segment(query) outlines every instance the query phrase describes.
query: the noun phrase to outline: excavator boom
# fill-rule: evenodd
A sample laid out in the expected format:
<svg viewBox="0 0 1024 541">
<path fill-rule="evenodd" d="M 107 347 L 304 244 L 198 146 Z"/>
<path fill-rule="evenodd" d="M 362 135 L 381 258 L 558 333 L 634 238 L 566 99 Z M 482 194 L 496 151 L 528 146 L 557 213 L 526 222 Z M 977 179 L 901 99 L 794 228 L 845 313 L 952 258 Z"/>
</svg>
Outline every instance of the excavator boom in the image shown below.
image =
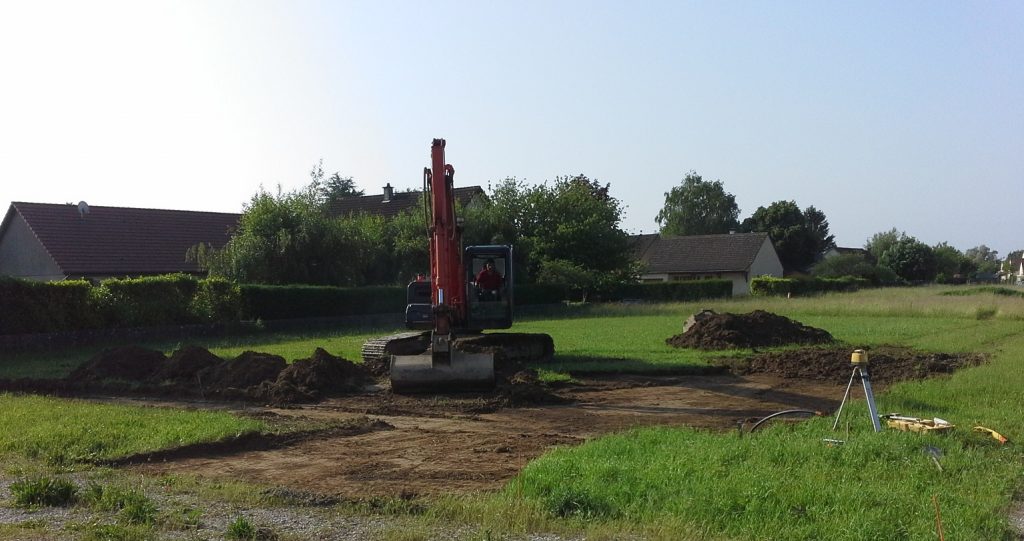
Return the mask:
<svg viewBox="0 0 1024 541">
<path fill-rule="evenodd" d="M 453 346 L 457 332 L 468 332 L 468 295 L 470 290 L 462 250 L 461 228 L 455 217 L 454 168 L 445 162 L 445 139 L 434 139 L 431 148 L 431 167 L 424 170 L 425 197 L 429 197 L 430 262 L 431 266 L 429 316 L 425 305 L 413 310 L 413 305 L 406 311 L 412 310 L 431 325 L 430 350 L 418 355 L 392 355 L 390 363 L 390 378 L 394 392 L 416 392 L 492 388 L 495 383 L 494 354 L 489 352 L 464 352 Z M 410 298 L 414 288 L 416 284 L 410 284 Z"/>
</svg>

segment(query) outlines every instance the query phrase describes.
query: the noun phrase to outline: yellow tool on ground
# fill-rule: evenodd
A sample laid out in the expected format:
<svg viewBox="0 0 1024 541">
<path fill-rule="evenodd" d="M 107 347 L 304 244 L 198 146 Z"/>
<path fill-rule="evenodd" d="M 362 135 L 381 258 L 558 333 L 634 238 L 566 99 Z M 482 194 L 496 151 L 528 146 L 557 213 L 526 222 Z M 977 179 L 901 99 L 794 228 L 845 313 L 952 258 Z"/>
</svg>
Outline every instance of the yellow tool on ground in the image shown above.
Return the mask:
<svg viewBox="0 0 1024 541">
<path fill-rule="evenodd" d="M 938 432 L 948 431 L 956 427 L 947 421 L 939 418 L 927 419 L 912 417 L 902 416 L 898 414 L 889 414 L 882 416 L 886 421 L 887 426 L 894 429 L 921 433 Z"/>
<path fill-rule="evenodd" d="M 986 433 L 990 435 L 1001 444 L 1005 444 L 1009 441 L 1006 437 L 999 433 L 991 429 L 981 426 L 975 426 L 972 430 L 979 432 Z"/>
</svg>

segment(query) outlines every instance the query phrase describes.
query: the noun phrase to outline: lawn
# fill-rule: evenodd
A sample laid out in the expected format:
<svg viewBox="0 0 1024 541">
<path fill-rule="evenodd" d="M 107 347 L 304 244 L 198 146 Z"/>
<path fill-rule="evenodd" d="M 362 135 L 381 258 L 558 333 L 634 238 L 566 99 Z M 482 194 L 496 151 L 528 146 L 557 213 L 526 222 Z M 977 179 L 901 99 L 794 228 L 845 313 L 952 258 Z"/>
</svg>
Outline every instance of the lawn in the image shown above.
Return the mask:
<svg viewBox="0 0 1024 541">
<path fill-rule="evenodd" d="M 871 431 L 864 403 L 856 400 L 848 411 L 849 431 L 832 432 L 830 418 L 773 427 L 748 435 L 666 427 L 634 430 L 551 451 L 528 466 L 499 494 L 468 498 L 442 498 L 431 503 L 418 520 L 442 524 L 464 522 L 500 536 L 547 530 L 612 539 L 630 533 L 653 539 L 936 539 L 936 503 L 947 539 L 1012 539 L 1006 515 L 1024 477 L 1024 456 L 1012 442 L 1024 435 L 1024 298 L 983 289 L 926 288 L 877 290 L 794 299 L 751 298 L 662 305 L 596 305 L 566 308 L 559 316 L 523 318 L 512 331 L 550 333 L 556 344 L 556 359 L 544 368 L 555 375 L 577 372 L 698 372 L 707 368 L 715 355 L 671 348 L 663 340 L 679 332 L 686 316 L 702 308 L 736 312 L 764 309 L 825 329 L 851 348 L 890 344 L 940 352 L 985 352 L 992 362 L 945 377 L 894 385 L 878 397 L 880 411 L 949 419 L 959 428 L 943 436 Z M 223 437 L 245 430 L 265 430 L 259 423 L 225 414 L 172 411 L 152 413 L 122 406 L 102 406 L 40 397 L 1 395 L 4 412 L 24 412 L 0 419 L 5 453 L 52 464 L 134 452 Z M 316 346 L 354 360 L 364 339 L 397 330 L 364 330 L 269 335 L 199 342 L 220 356 L 232 356 L 249 349 L 280 354 L 290 360 L 309 356 Z M 0 377 L 63 375 L 93 353 L 87 349 L 5 359 Z M 970 429 L 977 424 L 997 429 L 1012 440 L 1007 446 Z M 149 344 L 169 352 L 181 344 Z M 843 439 L 844 445 L 826 445 L 825 438 Z M 95 431 L 73 427 L 96 425 Z M 189 415 L 214 415 L 197 420 Z"/>
</svg>

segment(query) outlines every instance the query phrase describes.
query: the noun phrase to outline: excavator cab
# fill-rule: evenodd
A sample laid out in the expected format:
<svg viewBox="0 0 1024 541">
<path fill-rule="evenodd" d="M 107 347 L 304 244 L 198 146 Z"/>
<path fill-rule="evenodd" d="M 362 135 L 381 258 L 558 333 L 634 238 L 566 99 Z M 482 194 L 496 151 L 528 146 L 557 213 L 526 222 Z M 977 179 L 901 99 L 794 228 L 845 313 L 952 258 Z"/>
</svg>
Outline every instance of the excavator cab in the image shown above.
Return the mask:
<svg viewBox="0 0 1024 541">
<path fill-rule="evenodd" d="M 492 329 L 506 329 L 512 327 L 513 287 L 512 252 L 510 246 L 493 245 L 491 246 L 472 246 L 465 249 L 464 267 L 467 274 L 465 282 L 467 286 L 466 298 L 468 306 L 466 328 L 475 330 Z"/>
</svg>

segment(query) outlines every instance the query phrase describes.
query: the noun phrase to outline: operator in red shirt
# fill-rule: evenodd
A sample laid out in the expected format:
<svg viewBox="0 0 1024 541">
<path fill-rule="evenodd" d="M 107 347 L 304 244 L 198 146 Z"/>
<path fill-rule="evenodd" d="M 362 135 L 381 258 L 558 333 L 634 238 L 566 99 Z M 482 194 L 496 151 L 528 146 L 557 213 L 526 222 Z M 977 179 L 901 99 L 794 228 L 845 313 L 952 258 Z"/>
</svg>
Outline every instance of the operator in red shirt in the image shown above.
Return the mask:
<svg viewBox="0 0 1024 541">
<path fill-rule="evenodd" d="M 495 268 L 495 263 L 493 259 L 487 259 L 484 266 L 477 275 L 475 280 L 478 290 L 478 298 L 483 301 L 495 301 L 500 300 L 500 291 L 504 280 L 502 276 Z"/>
</svg>

